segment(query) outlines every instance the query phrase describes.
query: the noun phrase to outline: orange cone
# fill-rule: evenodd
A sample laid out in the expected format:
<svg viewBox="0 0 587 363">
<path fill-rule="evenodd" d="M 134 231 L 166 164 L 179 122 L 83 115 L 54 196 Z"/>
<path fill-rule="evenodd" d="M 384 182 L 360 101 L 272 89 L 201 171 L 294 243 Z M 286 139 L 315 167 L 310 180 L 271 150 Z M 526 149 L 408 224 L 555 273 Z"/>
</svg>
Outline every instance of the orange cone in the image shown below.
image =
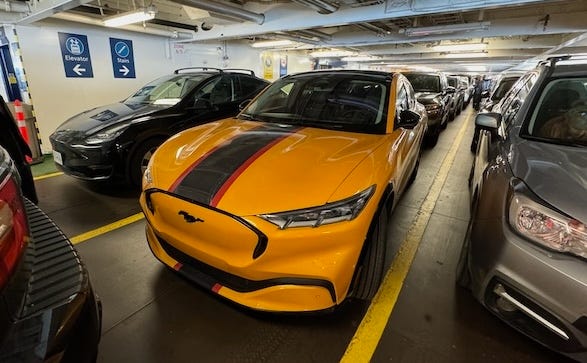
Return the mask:
<svg viewBox="0 0 587 363">
<path fill-rule="evenodd" d="M 26 124 L 22 104 L 20 100 L 16 99 L 14 102 L 14 106 L 16 117 L 18 127 L 20 131 L 21 135 L 27 144 L 29 143 L 28 131 L 26 127 Z M 32 158 L 27 155 L 26 154 L 26 159 L 28 163 L 32 162 Z"/>
</svg>

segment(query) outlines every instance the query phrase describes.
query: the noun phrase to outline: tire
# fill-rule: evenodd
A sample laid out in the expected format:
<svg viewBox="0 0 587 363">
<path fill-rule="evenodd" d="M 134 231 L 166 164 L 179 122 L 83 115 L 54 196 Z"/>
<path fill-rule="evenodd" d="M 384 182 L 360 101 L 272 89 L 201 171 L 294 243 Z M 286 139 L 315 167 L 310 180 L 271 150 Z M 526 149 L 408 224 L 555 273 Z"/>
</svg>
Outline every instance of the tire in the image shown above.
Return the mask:
<svg viewBox="0 0 587 363">
<path fill-rule="evenodd" d="M 159 138 L 152 138 L 141 142 L 135 149 L 132 154 L 129 161 L 129 182 L 133 187 L 140 188 L 142 183 L 142 176 L 149 160 L 155 150 L 162 144 L 164 140 Z"/>
<path fill-rule="evenodd" d="M 371 300 L 376 294 L 384 276 L 385 259 L 386 253 L 387 241 L 388 209 L 386 205 L 383 205 L 378 213 L 373 220 L 368 237 L 367 237 L 361 259 L 361 263 L 356 267 L 359 269 L 353 297 L 363 300 Z"/>
<path fill-rule="evenodd" d="M 418 172 L 421 154 L 421 152 L 420 152 L 417 160 L 413 170 L 409 178 L 407 183 L 407 187 L 411 186 L 415 180 L 417 176 Z"/>
<path fill-rule="evenodd" d="M 432 129 L 429 129 L 425 136 L 425 144 L 427 147 L 432 148 L 437 144 L 441 130 L 439 125 L 432 127 Z"/>
</svg>

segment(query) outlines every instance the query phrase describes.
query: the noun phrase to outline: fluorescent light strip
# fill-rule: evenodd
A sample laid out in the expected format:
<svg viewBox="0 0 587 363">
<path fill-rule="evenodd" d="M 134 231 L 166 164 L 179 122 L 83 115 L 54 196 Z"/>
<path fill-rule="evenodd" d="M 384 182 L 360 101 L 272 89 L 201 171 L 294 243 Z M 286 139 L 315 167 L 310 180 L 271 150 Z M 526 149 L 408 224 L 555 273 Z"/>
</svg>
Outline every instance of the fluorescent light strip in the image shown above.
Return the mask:
<svg viewBox="0 0 587 363">
<path fill-rule="evenodd" d="M 155 18 L 156 10 L 153 6 L 142 10 L 124 13 L 108 18 L 103 21 L 104 25 L 110 27 L 117 27 L 144 21 L 151 20 Z"/>
<path fill-rule="evenodd" d="M 402 31 L 405 35 L 410 36 L 423 36 L 433 34 L 443 34 L 457 32 L 462 31 L 485 30 L 489 29 L 491 22 L 487 22 L 469 23 L 446 25 L 425 27 L 415 28 L 407 28 Z"/>
<path fill-rule="evenodd" d="M 311 56 L 315 58 L 321 58 L 338 57 L 342 57 L 351 56 L 355 54 L 357 54 L 352 52 L 343 50 L 333 50 L 329 51 L 317 51 L 310 53 L 310 57 Z"/>
<path fill-rule="evenodd" d="M 445 55 L 445 58 L 478 58 L 487 57 L 487 53 L 483 52 L 478 52 L 480 53 L 450 53 Z"/>
</svg>

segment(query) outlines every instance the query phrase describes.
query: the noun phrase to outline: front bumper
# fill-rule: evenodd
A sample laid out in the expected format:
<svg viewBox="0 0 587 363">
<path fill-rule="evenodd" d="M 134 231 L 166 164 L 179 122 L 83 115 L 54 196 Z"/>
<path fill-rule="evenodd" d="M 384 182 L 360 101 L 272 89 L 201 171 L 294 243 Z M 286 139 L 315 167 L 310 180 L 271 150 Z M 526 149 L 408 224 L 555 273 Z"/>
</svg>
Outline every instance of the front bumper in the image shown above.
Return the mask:
<svg viewBox="0 0 587 363">
<path fill-rule="evenodd" d="M 101 303 L 93 292 L 87 272 L 73 246 L 56 225 L 35 205 L 26 200 L 26 207 L 32 236 L 18 269 L 2 292 L 0 300 L 0 362 L 95 362 L 101 330 Z"/>
<path fill-rule="evenodd" d="M 73 147 L 70 144 L 50 138 L 52 149 L 61 155 L 61 164 L 54 158 L 57 168 L 67 174 L 74 177 L 84 180 L 104 180 L 113 179 L 118 172 L 118 168 L 114 167 L 118 164 L 117 156 L 112 153 L 110 144 L 94 146 L 84 146 L 83 144 Z"/>
<path fill-rule="evenodd" d="M 144 192 L 140 202 L 147 219 L 146 235 L 151 250 L 159 260 L 201 286 L 236 303 L 256 310 L 286 312 L 318 311 L 332 309 L 347 297 L 372 214 L 365 210 L 353 221 L 337 223 L 316 228 L 296 228 L 280 230 L 272 224 L 256 217 L 239 218 L 207 206 L 181 201 L 165 200 L 164 205 L 175 204 L 174 211 L 163 211 L 157 207 L 163 200 L 155 201 L 155 206 L 148 207 Z M 244 227 L 241 231 L 227 219 L 215 221 L 217 213 L 219 217 L 240 219 L 265 237 L 266 245 L 255 258 L 256 239 L 247 240 Z M 202 223 L 186 224 L 181 216 L 176 216 L 181 209 L 202 219 Z M 206 240 L 203 230 L 217 228 L 212 237 L 218 239 L 213 242 Z M 150 208 L 154 208 L 154 215 Z"/>
<path fill-rule="evenodd" d="M 473 292 L 477 299 L 496 315 L 513 327 L 539 342 L 574 359 L 587 360 L 587 263 L 579 258 L 548 251 L 524 239 L 512 231 L 506 221 L 498 220 L 475 220 L 472 227 L 469 265 L 473 282 Z"/>
</svg>

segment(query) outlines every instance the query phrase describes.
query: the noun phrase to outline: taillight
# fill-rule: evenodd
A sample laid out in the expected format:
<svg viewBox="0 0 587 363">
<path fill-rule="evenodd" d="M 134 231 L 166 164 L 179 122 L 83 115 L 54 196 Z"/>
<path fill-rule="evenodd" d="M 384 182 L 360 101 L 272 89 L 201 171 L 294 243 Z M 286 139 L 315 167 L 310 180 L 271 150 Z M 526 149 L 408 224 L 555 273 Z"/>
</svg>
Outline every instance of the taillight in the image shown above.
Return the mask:
<svg viewBox="0 0 587 363">
<path fill-rule="evenodd" d="M 0 181 L 0 288 L 4 287 L 14 270 L 26 246 L 28 239 L 28 226 L 24 206 L 19 187 L 11 173 L 6 173 L 3 181 Z"/>
</svg>

